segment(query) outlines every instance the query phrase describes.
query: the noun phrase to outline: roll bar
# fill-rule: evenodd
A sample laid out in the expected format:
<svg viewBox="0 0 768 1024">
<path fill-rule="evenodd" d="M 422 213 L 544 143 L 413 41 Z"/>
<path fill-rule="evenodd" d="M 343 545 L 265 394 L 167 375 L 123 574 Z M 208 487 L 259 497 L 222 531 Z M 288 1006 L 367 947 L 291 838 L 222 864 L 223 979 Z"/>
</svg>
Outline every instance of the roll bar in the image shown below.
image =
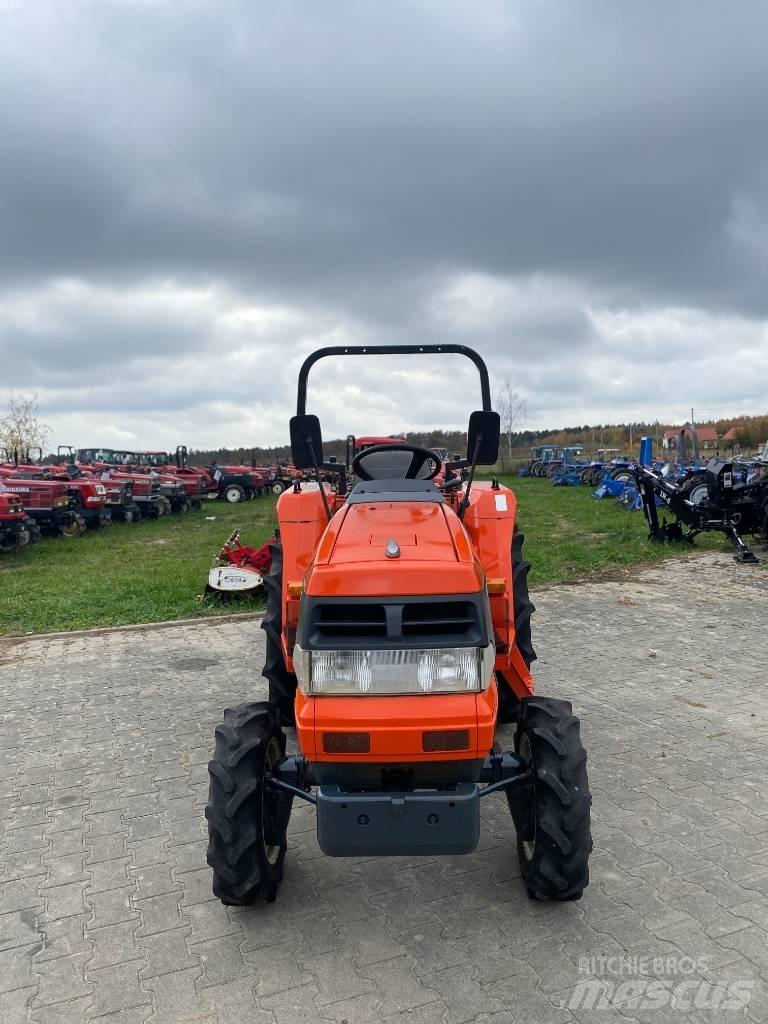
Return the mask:
<svg viewBox="0 0 768 1024">
<path fill-rule="evenodd" d="M 301 367 L 298 382 L 297 415 L 304 416 L 306 412 L 307 379 L 312 366 L 324 357 L 347 355 L 402 355 L 425 354 L 458 354 L 469 358 L 477 367 L 480 377 L 483 412 L 491 411 L 490 385 L 486 364 L 479 354 L 467 346 L 457 344 L 425 345 L 346 346 L 335 346 L 318 349 L 307 357 Z"/>
</svg>

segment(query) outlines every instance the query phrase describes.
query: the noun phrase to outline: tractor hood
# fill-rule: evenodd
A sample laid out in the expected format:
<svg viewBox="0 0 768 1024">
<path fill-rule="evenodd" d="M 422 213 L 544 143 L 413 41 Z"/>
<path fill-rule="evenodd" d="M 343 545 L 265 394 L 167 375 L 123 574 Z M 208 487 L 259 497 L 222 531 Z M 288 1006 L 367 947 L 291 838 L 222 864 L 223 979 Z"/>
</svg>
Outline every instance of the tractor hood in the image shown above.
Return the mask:
<svg viewBox="0 0 768 1024">
<path fill-rule="evenodd" d="M 440 502 L 405 501 L 347 504 L 333 517 L 318 548 L 317 556 L 305 579 L 305 592 L 311 596 L 369 596 L 473 593 L 482 587 L 483 575 L 462 525 L 451 508 Z"/>
</svg>

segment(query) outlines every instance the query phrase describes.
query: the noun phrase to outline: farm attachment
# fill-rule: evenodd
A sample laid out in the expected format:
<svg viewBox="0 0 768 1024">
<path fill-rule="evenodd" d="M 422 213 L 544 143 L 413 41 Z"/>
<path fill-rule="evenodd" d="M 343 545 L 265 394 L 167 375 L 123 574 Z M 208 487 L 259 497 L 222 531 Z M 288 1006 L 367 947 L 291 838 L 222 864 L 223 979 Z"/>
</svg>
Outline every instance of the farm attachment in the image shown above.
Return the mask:
<svg viewBox="0 0 768 1024">
<path fill-rule="evenodd" d="M 236 529 L 227 539 L 218 553 L 208 574 L 206 593 L 218 595 L 225 598 L 252 595 L 264 586 L 264 579 L 271 567 L 270 542 L 258 548 L 241 544 L 240 539 L 240 530 Z"/>
<path fill-rule="evenodd" d="M 294 799 L 315 805 L 318 845 L 329 856 L 408 856 L 471 853 L 479 843 L 481 802 L 506 797 L 524 886 L 533 900 L 578 900 L 589 881 L 590 797 L 579 723 L 569 702 L 533 695 L 530 601 L 514 492 L 494 481 L 475 481 L 476 468 L 496 463 L 500 417 L 492 411 L 487 368 L 478 354 L 464 345 L 443 345 L 325 348 L 310 355 L 300 370 L 296 413 L 290 424 L 293 464 L 313 481 L 296 481 L 276 501 L 278 528 L 268 550 L 265 666 L 269 698 L 228 708 L 216 731 L 206 812 L 214 894 L 226 905 L 246 905 L 275 900 L 284 869 L 287 827 Z M 305 411 L 310 367 L 325 357 L 380 356 L 461 355 L 471 360 L 480 375 L 482 407 L 470 415 L 467 455 L 444 462 L 435 451 L 395 440 L 358 448 L 349 470 L 324 459 L 320 420 Z M 233 534 L 219 556 L 225 569 L 265 571 Z M 514 748 L 503 751 L 494 740 L 497 721 L 514 725 Z M 295 727 L 295 752 L 287 754 L 285 727 Z"/>
<path fill-rule="evenodd" d="M 649 527 L 649 539 L 653 542 L 683 543 L 692 544 L 696 536 L 705 532 L 721 532 L 737 550 L 734 559 L 740 563 L 755 563 L 760 561 L 742 537 L 768 532 L 768 480 L 763 471 L 752 474 L 747 466 L 715 458 L 702 470 L 689 474 L 677 481 L 666 478 L 663 473 L 648 466 L 638 465 L 634 471 L 645 517 Z M 668 522 L 664 511 L 669 511 L 674 518 Z"/>
</svg>

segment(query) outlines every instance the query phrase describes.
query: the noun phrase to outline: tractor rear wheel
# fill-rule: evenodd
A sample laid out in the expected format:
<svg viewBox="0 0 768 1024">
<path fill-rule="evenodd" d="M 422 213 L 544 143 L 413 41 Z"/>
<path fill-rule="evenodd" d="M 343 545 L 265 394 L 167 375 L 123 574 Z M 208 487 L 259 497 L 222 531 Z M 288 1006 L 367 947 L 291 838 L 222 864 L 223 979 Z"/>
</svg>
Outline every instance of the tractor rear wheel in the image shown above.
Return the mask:
<svg viewBox="0 0 768 1024">
<path fill-rule="evenodd" d="M 512 536 L 512 603 L 515 615 L 515 644 L 528 669 L 537 658 L 531 639 L 531 617 L 536 610 L 536 606 L 530 598 L 528 591 L 528 575 L 532 565 L 523 558 L 523 544 L 526 535 L 515 530 Z M 516 722 L 520 703 L 508 684 L 499 675 L 497 679 L 499 690 L 499 709 L 497 715 L 497 721 L 502 724 L 506 722 Z"/>
<path fill-rule="evenodd" d="M 229 484 L 224 490 L 224 498 L 229 503 L 238 503 L 246 499 L 246 493 L 243 487 L 237 484 Z"/>
<path fill-rule="evenodd" d="M 293 796 L 267 786 L 265 776 L 285 754 L 285 736 L 278 724 L 276 709 L 268 703 L 247 703 L 225 711 L 223 724 L 217 727 L 214 755 L 208 766 L 210 779 L 208 800 L 205 810 L 209 839 L 206 858 L 213 871 L 213 892 L 225 905 L 244 906 L 260 901 L 273 902 L 282 877 L 286 846 L 286 833 Z"/>
<path fill-rule="evenodd" d="M 291 726 L 295 724 L 294 702 L 297 686 L 296 676 L 287 669 L 283 655 L 281 638 L 282 634 L 282 585 L 283 569 L 282 546 L 280 539 L 276 537 L 269 545 L 271 560 L 270 572 L 264 577 L 264 585 L 267 595 L 265 616 L 262 621 L 262 628 L 266 635 L 266 656 L 262 674 L 268 681 L 269 699 L 279 711 L 281 724 Z"/>
<path fill-rule="evenodd" d="M 517 833 L 518 854 L 522 876 L 532 899 L 562 901 L 579 899 L 589 880 L 588 860 L 592 849 L 590 826 L 590 797 L 586 767 L 586 753 L 581 743 L 578 718 L 573 715 L 570 702 L 540 697 L 529 697 L 522 700 L 514 747 L 529 767 L 532 775 L 532 783 L 527 789 L 515 788 L 507 791 L 507 798 Z"/>
</svg>

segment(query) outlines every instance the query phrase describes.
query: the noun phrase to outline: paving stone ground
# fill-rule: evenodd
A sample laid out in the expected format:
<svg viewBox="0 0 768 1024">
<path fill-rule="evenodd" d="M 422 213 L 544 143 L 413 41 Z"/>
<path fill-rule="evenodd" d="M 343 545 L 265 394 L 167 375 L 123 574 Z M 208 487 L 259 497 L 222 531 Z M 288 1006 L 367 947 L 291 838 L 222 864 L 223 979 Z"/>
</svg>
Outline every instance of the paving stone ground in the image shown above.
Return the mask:
<svg viewBox="0 0 768 1024">
<path fill-rule="evenodd" d="M 484 800 L 481 847 L 464 859 L 328 859 L 316 847 L 312 807 L 295 808 L 285 878 L 276 904 L 256 909 L 225 909 L 211 895 L 203 816 L 213 731 L 225 705 L 262 696 L 262 633 L 254 620 L 0 642 L 0 1024 L 101 1021 L 105 1024 L 311 1024 L 315 1022 L 409 1024 L 513 1024 L 768 1020 L 768 572 L 736 565 L 723 554 L 646 569 L 632 581 L 559 588 L 536 595 L 535 633 L 539 692 L 571 699 L 582 720 L 594 797 L 592 883 L 580 902 L 551 906 L 529 902 L 520 883 L 510 817 L 501 795 Z"/>
</svg>

